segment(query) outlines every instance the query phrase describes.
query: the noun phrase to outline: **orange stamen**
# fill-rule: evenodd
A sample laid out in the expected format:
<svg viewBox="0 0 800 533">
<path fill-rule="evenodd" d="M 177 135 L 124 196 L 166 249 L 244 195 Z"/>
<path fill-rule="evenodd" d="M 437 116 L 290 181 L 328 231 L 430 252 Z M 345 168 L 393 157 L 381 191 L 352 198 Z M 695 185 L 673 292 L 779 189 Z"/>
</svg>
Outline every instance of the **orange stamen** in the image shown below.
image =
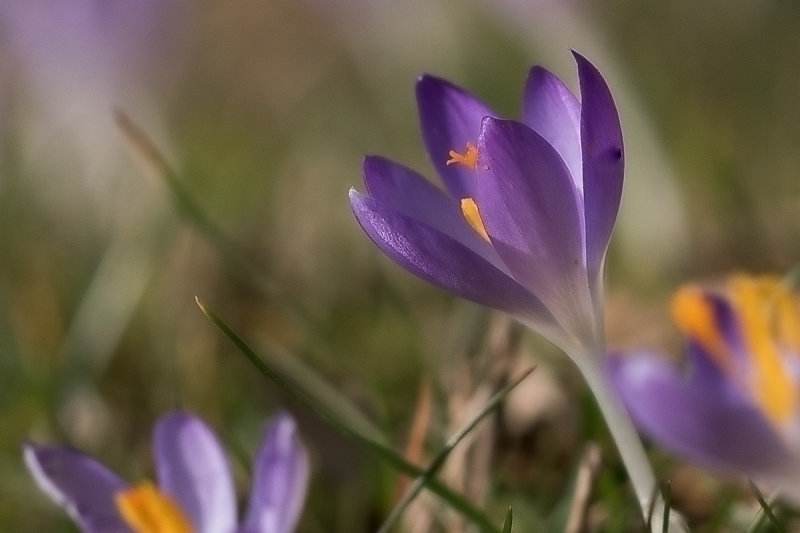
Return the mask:
<svg viewBox="0 0 800 533">
<path fill-rule="evenodd" d="M 476 146 L 469 142 L 467 142 L 465 152 L 462 154 L 451 149 L 449 152 L 450 159 L 446 160 L 446 165 L 459 164 L 473 170 L 477 169 L 478 155 L 478 151 Z"/>
<path fill-rule="evenodd" d="M 190 521 L 175 501 L 167 495 L 159 491 L 152 483 L 144 482 L 134 487 L 121 491 L 115 495 L 115 502 L 120 513 L 128 525 L 137 533 L 193 533 L 193 528 Z"/>
</svg>

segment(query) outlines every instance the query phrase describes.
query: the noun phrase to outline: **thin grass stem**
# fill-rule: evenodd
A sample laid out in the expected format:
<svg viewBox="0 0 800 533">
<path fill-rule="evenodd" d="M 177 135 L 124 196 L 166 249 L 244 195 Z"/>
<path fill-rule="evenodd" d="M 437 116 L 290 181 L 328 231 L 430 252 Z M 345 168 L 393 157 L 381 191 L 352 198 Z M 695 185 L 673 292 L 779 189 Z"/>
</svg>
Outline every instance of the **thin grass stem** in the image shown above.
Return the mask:
<svg viewBox="0 0 800 533">
<path fill-rule="evenodd" d="M 276 303 L 285 309 L 306 328 L 313 338 L 326 337 L 322 325 L 316 320 L 298 303 L 283 291 L 264 274 L 264 269 L 258 264 L 212 220 L 186 189 L 177 174 L 148 135 L 126 114 L 117 108 L 114 112 L 115 121 L 130 148 L 149 170 L 164 183 L 179 214 L 202 234 L 220 254 L 229 273 L 238 281 L 249 286 L 268 301 Z"/>
<path fill-rule="evenodd" d="M 762 493 L 752 480 L 748 480 L 748 485 L 755 496 L 763 512 L 762 513 L 760 518 L 752 529 L 752 531 L 759 531 L 764 521 L 769 522 L 772 531 L 779 532 L 785 531 L 785 528 L 773 511 L 771 505 L 766 500 Z"/>
<path fill-rule="evenodd" d="M 385 439 L 377 429 L 371 429 L 372 425 L 364 422 L 365 418 L 358 411 L 344 396 L 339 395 L 337 401 L 320 401 L 316 394 L 299 383 L 296 375 L 289 375 L 268 364 L 229 326 L 198 298 L 197 305 L 205 315 L 255 368 L 340 432 L 358 442 L 401 473 L 417 478 L 425 477 L 426 471 L 407 461 L 402 455 L 387 444 Z M 428 478 L 426 488 L 438 496 L 454 509 L 479 527 L 481 531 L 491 533 L 501 533 L 501 529 L 494 524 L 485 514 L 465 498 L 453 491 L 443 483 L 434 478 Z M 313 374 L 312 369 L 304 368 L 301 371 Z"/>
<path fill-rule="evenodd" d="M 459 431 L 449 439 L 424 471 L 423 475 L 418 477 L 381 526 L 376 533 L 388 533 L 397 522 L 405 511 L 425 486 L 429 483 L 444 464 L 447 458 L 455 447 L 489 414 L 528 376 L 536 369 L 532 368 L 526 371 L 519 377 L 495 394 L 473 418 Z"/>
</svg>

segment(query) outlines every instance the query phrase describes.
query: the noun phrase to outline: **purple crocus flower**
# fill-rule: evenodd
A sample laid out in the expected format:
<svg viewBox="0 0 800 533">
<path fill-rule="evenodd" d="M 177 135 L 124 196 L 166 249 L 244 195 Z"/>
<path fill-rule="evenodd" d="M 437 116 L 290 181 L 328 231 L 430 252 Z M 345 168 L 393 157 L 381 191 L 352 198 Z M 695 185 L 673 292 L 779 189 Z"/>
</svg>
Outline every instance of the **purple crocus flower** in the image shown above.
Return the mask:
<svg viewBox="0 0 800 533">
<path fill-rule="evenodd" d="M 774 487 L 797 489 L 800 485 L 800 319 L 800 300 L 777 278 L 752 278 L 740 276 L 731 279 L 726 291 L 718 292 L 691 286 L 681 289 L 674 298 L 672 309 L 677 324 L 687 339 L 687 362 L 685 370 L 650 351 L 641 350 L 611 358 L 608 365 L 611 377 L 635 421 L 643 431 L 659 443 L 688 459 L 721 473 L 743 475 Z"/>
<path fill-rule="evenodd" d="M 17 2 L 2 0 L 0 4 L 0 20 L 16 53 L 30 61 L 28 68 L 45 68 L 65 76 L 96 75 L 103 71 L 123 71 L 145 66 L 149 68 L 159 55 L 164 55 L 165 38 L 182 2 L 158 0 L 140 0 L 133 2 L 122 0 L 43 0 L 36 2 Z"/>
<path fill-rule="evenodd" d="M 428 75 L 419 78 L 416 91 L 423 139 L 430 159 L 445 184 L 444 192 L 411 169 L 381 157 L 366 156 L 363 166 L 366 194 L 350 189 L 350 204 L 361 227 L 383 252 L 407 270 L 439 287 L 486 306 L 505 311 L 564 350 L 578 366 L 597 399 L 629 473 L 643 513 L 647 514 L 655 488 L 655 477 L 627 413 L 603 373 L 601 358 L 605 354 L 602 311 L 604 261 L 621 200 L 624 164 L 622 134 L 618 114 L 608 86 L 594 65 L 575 52 L 581 97 L 580 101 L 559 78 L 541 67 L 531 68 L 524 91 L 521 121 L 504 120 L 472 94 L 444 80 Z M 657 517 L 664 507 L 657 501 L 654 508 Z M 671 531 L 684 530 L 679 523 Z"/>
<path fill-rule="evenodd" d="M 273 417 L 266 426 L 261 446 L 256 455 L 250 501 L 243 524 L 237 526 L 235 489 L 225 454 L 212 430 L 199 418 L 185 412 L 174 412 L 160 418 L 154 430 L 153 442 L 158 478 L 158 489 L 147 483 L 133 488 L 93 458 L 69 448 L 26 443 L 23 448 L 26 464 L 40 488 L 66 510 L 85 533 L 179 533 L 288 533 L 294 530 L 304 501 L 309 475 L 308 453 L 299 441 L 294 419 L 286 413 Z"/>
<path fill-rule="evenodd" d="M 419 78 L 416 90 L 423 138 L 430 158 L 445 184 L 445 192 L 435 187 L 413 170 L 381 157 L 367 156 L 362 167 L 367 194 L 351 189 L 350 202 L 358 222 L 373 241 L 395 262 L 427 281 L 470 300 L 507 312 L 541 333 L 574 357 L 602 347 L 602 288 L 604 259 L 620 203 L 623 178 L 623 143 L 618 115 L 609 89 L 594 65 L 575 53 L 581 92 L 580 102 L 560 79 L 541 67 L 531 69 L 523 96 L 522 121 L 504 120 L 472 94 L 444 80 L 428 75 Z"/>
<path fill-rule="evenodd" d="M 177 84 L 181 71 L 188 17 L 194 3 L 183 0 L 43 0 L 30 1 L 0 0 L 0 44 L 3 53 L 13 65 L 12 74 L 0 88 L 15 87 L 25 97 L 13 100 L 20 109 L 19 122 L 11 125 L 19 136 L 26 162 L 43 175 L 55 175 L 61 178 L 41 188 L 62 206 L 66 198 L 74 198 L 76 181 L 62 179 L 66 173 L 85 178 L 88 191 L 96 193 L 103 206 L 107 206 L 111 192 L 119 189 L 114 180 L 131 162 L 120 159 L 119 140 L 111 115 L 113 107 L 121 108 L 145 124 L 148 130 L 164 137 L 162 105 Z M 76 170 L 69 170 L 69 164 L 75 164 Z M 86 209 L 85 202 L 79 202 L 81 209 Z"/>
</svg>

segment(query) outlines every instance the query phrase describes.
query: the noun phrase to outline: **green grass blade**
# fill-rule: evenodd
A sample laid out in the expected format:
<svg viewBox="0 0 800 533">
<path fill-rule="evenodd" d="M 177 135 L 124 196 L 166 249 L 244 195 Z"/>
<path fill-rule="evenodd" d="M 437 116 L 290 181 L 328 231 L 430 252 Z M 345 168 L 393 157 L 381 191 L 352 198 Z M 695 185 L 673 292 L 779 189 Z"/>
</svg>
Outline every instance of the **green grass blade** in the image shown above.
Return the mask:
<svg viewBox="0 0 800 533">
<path fill-rule="evenodd" d="M 502 533 L 511 533 L 512 529 L 513 521 L 513 513 L 512 508 L 513 507 L 509 506 L 505 519 L 502 531 Z"/>
<path fill-rule="evenodd" d="M 489 414 L 533 371 L 534 367 L 525 372 L 518 378 L 502 389 L 490 399 L 473 419 L 468 422 L 465 426 L 448 440 L 421 476 L 417 478 L 412 486 L 392 511 L 377 533 L 388 533 L 397 522 L 409 505 L 436 474 L 442 466 L 453 449 Z"/>
<path fill-rule="evenodd" d="M 229 273 L 238 281 L 251 287 L 267 300 L 281 306 L 302 324 L 315 339 L 323 333 L 322 326 L 264 274 L 264 269 L 254 262 L 242 248 L 226 235 L 224 231 L 213 221 L 187 191 L 176 173 L 148 135 L 128 116 L 118 108 L 114 113 L 115 120 L 131 149 L 148 168 L 150 172 L 163 181 L 179 214 L 202 234 L 220 254 Z"/>
<path fill-rule="evenodd" d="M 767 502 L 762 493 L 752 480 L 748 480 L 749 487 L 755 496 L 763 512 L 753 528 L 751 530 L 755 532 L 761 530 L 765 521 L 769 522 L 770 526 L 770 531 L 781 532 L 785 531 L 785 527 L 783 525 L 774 513 L 769 503 Z"/>
<path fill-rule="evenodd" d="M 401 473 L 417 478 L 425 477 L 426 471 L 409 462 L 399 453 L 388 445 L 385 437 L 347 398 L 331 387 L 311 369 L 298 360 L 284 356 L 272 351 L 259 355 L 229 326 L 197 298 L 197 304 L 205 315 L 254 367 L 339 431 L 357 441 Z M 501 533 L 500 529 L 480 510 L 467 500 L 436 479 L 431 477 L 425 487 L 437 495 L 455 510 L 474 523 L 484 532 Z"/>
<path fill-rule="evenodd" d="M 669 528 L 670 522 L 669 518 L 671 510 L 671 485 L 670 481 L 666 481 L 662 490 L 664 501 L 664 507 L 662 521 L 662 533 L 669 533 Z"/>
<path fill-rule="evenodd" d="M 656 507 L 658 500 L 661 496 L 660 494 L 661 488 L 658 484 L 654 485 L 649 499 L 649 503 L 645 523 L 646 531 L 652 531 L 652 524 L 655 512 Z"/>
</svg>

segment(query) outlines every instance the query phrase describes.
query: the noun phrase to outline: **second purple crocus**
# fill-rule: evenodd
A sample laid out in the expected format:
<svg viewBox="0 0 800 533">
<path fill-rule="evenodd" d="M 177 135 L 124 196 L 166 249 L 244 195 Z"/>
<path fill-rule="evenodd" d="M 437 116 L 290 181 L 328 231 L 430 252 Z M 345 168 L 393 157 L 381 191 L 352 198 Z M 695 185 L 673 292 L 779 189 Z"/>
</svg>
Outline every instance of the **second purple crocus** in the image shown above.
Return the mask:
<svg viewBox="0 0 800 533">
<path fill-rule="evenodd" d="M 253 478 L 249 506 L 242 524 L 238 525 L 235 489 L 225 454 L 213 432 L 201 419 L 185 412 L 175 412 L 161 417 L 154 430 L 153 444 L 158 477 L 158 488 L 148 483 L 131 486 L 90 456 L 68 448 L 28 443 L 24 445 L 25 461 L 39 487 L 68 512 L 84 533 L 291 533 L 295 528 L 304 502 L 309 475 L 308 456 L 298 437 L 295 422 L 288 414 L 278 414 L 268 423 L 253 465 Z"/>
<path fill-rule="evenodd" d="M 433 186 L 415 171 L 381 157 L 367 156 L 362 169 L 367 193 L 350 190 L 350 204 L 363 230 L 390 258 L 421 278 L 468 299 L 507 312 L 544 335 L 569 354 L 595 352 L 602 346 L 602 291 L 604 259 L 619 207 L 623 181 L 623 146 L 619 118 L 610 92 L 600 73 L 583 57 L 575 53 L 581 92 L 580 102 L 561 80 L 540 66 L 531 69 L 524 92 L 521 121 L 505 120 L 472 94 L 442 79 L 423 75 L 416 89 L 423 139 L 432 163 L 444 181 L 445 191 Z"/>
<path fill-rule="evenodd" d="M 747 477 L 773 488 L 783 489 L 787 495 L 797 499 L 797 490 L 800 485 L 800 300 L 779 278 L 736 276 L 720 291 L 688 285 L 676 293 L 672 307 L 675 321 L 687 340 L 687 361 L 684 369 L 650 350 L 638 350 L 611 358 L 608 367 L 612 380 L 640 428 L 657 442 L 684 457 L 717 472 Z"/>
</svg>

